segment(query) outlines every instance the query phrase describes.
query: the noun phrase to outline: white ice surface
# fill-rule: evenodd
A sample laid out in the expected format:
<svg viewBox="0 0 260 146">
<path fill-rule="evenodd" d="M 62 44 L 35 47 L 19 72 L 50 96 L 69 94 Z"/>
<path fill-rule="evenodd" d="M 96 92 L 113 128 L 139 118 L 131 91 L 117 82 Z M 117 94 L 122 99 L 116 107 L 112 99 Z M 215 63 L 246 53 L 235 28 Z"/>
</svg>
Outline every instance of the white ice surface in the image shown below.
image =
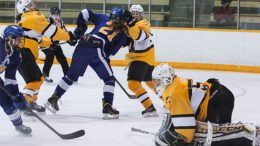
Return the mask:
<svg viewBox="0 0 260 146">
<path fill-rule="evenodd" d="M 123 92 L 118 85 L 116 85 L 114 102 L 114 106 L 120 111 L 120 118 L 117 120 L 103 120 L 101 112 L 102 108 L 101 100 L 103 95 L 102 91 L 103 87 L 103 82 L 99 79 L 91 68 L 88 68 L 84 77 L 80 78 L 78 83 L 73 85 L 62 98 L 62 104 L 58 113 L 54 115 L 48 111 L 46 115 L 41 117 L 45 120 L 58 131 L 63 134 L 72 132 L 81 129 L 85 129 L 86 135 L 80 138 L 71 140 L 63 140 L 58 137 L 44 125 L 36 119 L 33 121 L 24 118 L 24 123 L 33 129 L 32 136 L 26 137 L 18 134 L 2 110 L 0 110 L 0 146 L 86 146 L 154 146 L 153 136 L 137 133 L 130 132 L 131 127 L 139 128 L 147 131 L 156 132 L 160 126 L 162 118 L 150 118 L 146 119 L 141 117 L 142 106 L 138 100 L 130 100 Z M 209 78 L 214 77 L 218 79 L 224 84 L 233 91 L 236 98 L 235 107 L 233 114 L 233 121 L 250 122 L 256 124 L 260 124 L 260 74 L 240 73 L 190 70 L 176 70 L 176 74 L 182 77 L 192 78 L 196 81 L 204 81 Z M 60 66 L 54 65 L 52 69 L 50 77 L 55 80 L 53 84 L 44 83 L 40 91 L 38 99 L 38 103 L 42 105 L 52 94 L 62 76 Z M 117 78 L 126 89 L 127 87 L 127 71 L 122 68 L 113 67 L 114 73 Z M 162 114 L 162 102 L 149 90 L 148 90 L 152 100 L 159 113 Z M 25 85 L 20 75 L 18 75 L 18 81 L 20 89 Z"/>
</svg>

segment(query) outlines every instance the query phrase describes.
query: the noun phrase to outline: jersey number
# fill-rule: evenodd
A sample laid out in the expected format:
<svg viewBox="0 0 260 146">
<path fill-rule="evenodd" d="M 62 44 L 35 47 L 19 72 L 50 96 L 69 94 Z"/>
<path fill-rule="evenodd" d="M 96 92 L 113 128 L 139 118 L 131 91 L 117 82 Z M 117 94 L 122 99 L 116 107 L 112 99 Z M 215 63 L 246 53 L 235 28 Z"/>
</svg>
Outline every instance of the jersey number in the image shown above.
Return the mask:
<svg viewBox="0 0 260 146">
<path fill-rule="evenodd" d="M 111 22 L 107 22 L 106 24 L 108 25 L 105 26 L 100 28 L 99 32 L 104 33 L 102 34 L 107 35 L 109 31 L 112 31 Z M 108 40 L 111 41 L 112 41 L 114 37 L 119 33 L 117 32 L 113 32 L 112 34 L 107 36 Z"/>
</svg>

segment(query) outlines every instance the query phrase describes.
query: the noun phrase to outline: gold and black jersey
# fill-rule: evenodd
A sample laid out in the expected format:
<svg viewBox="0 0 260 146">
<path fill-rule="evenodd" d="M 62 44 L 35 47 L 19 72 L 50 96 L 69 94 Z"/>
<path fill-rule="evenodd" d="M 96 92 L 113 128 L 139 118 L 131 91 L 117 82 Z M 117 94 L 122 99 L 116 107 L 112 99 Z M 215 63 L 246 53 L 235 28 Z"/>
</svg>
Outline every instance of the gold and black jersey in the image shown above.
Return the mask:
<svg viewBox="0 0 260 146">
<path fill-rule="evenodd" d="M 137 61 L 135 60 L 142 61 L 143 61 L 153 66 L 155 63 L 155 59 L 154 46 L 153 42 L 151 38 L 151 30 L 150 23 L 146 20 L 144 19 L 137 22 L 136 22 L 134 26 L 128 28 L 128 31 L 130 36 L 132 40 L 130 44 L 129 51 L 128 55 L 127 53 L 127 58 L 131 61 Z"/>
<path fill-rule="evenodd" d="M 25 32 L 25 43 L 23 48 L 27 48 L 31 50 L 35 57 L 36 59 L 38 56 L 38 47 L 42 42 L 42 37 L 46 37 L 55 40 L 62 40 L 66 41 L 69 40 L 70 37 L 68 33 L 60 28 L 56 27 L 56 26 L 49 23 L 49 22 L 41 12 L 37 11 L 30 11 L 32 12 L 27 12 L 22 14 L 21 19 L 19 23 L 19 26 L 21 26 Z"/>
<path fill-rule="evenodd" d="M 186 142 L 191 142 L 193 138 L 195 131 L 196 124 L 196 120 L 201 121 L 205 121 L 207 116 L 207 110 L 209 98 L 209 90 L 210 84 L 198 83 L 194 84 L 193 86 L 193 81 L 190 79 L 181 79 L 180 77 L 176 76 L 173 80 L 173 82 L 166 87 L 163 93 L 162 98 L 163 101 L 166 107 L 169 111 L 171 115 L 172 121 L 175 131 L 181 134 L 184 138 Z"/>
</svg>

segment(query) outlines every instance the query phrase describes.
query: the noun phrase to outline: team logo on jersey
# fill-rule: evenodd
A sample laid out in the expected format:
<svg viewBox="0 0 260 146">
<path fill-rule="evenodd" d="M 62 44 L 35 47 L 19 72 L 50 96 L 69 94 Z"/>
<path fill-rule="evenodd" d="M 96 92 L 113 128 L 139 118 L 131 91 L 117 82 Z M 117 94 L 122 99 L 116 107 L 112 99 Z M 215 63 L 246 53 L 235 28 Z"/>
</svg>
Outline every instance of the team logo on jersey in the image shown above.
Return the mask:
<svg viewBox="0 0 260 146">
<path fill-rule="evenodd" d="M 170 101 L 171 97 L 169 96 L 167 96 L 166 99 L 166 103 L 170 103 Z"/>
</svg>

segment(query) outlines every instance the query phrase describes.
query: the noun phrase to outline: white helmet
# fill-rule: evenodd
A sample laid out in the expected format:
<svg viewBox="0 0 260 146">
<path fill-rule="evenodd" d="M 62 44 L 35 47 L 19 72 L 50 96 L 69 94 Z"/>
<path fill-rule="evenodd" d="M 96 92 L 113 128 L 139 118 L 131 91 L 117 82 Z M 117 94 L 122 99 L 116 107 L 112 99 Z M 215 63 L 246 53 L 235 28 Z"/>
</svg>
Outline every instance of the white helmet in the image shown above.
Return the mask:
<svg viewBox="0 0 260 146">
<path fill-rule="evenodd" d="M 132 5 L 129 10 L 132 14 L 135 13 L 139 13 L 141 18 L 143 18 L 144 14 L 144 10 L 142 6 L 140 5 Z"/>
<path fill-rule="evenodd" d="M 16 5 L 16 10 L 17 8 L 18 13 L 20 13 L 20 14 L 27 11 L 31 11 L 30 10 L 28 6 L 32 1 L 33 0 L 19 0 Z"/>
<path fill-rule="evenodd" d="M 152 73 L 152 78 L 157 82 L 156 89 L 159 88 L 164 88 L 168 86 L 166 85 L 169 85 L 172 81 L 175 76 L 175 73 L 172 67 L 167 64 L 160 64 L 159 66 L 155 67 Z"/>
</svg>

